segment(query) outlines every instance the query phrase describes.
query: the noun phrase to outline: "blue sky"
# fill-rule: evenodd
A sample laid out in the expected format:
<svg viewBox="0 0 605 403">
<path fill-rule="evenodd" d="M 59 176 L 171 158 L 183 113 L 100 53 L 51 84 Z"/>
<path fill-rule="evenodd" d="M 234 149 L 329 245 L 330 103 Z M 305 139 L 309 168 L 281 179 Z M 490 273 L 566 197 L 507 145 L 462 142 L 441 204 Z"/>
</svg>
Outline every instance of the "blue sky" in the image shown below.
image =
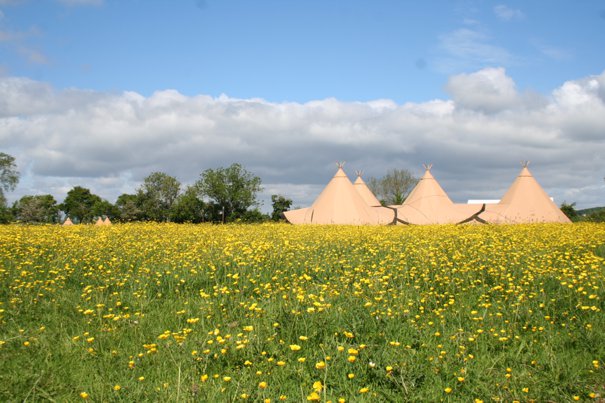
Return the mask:
<svg viewBox="0 0 605 403">
<path fill-rule="evenodd" d="M 26 194 L 53 194 L 60 202 L 71 187 L 84 184 L 112 203 L 120 193 L 132 193 L 147 174 L 159 170 L 178 177 L 185 185 L 194 182 L 202 170 L 239 162 L 263 178 L 265 209 L 272 193 L 284 194 L 300 206 L 310 204 L 334 172 L 334 162 L 346 160 L 350 176 L 358 169 L 378 178 L 391 168 L 405 168 L 421 176 L 423 163 L 434 163 L 433 173 L 456 202 L 472 198 L 498 199 L 517 175 L 520 160 L 532 160 L 532 173 L 557 202 L 577 202 L 579 207 L 605 205 L 605 46 L 605 4 L 602 0 L 564 1 L 371 1 L 87 0 L 0 0 L 0 151 L 16 156 L 22 176 L 21 184 L 8 197 L 11 202 Z"/>
<path fill-rule="evenodd" d="M 105 91 L 135 91 L 145 95 L 164 89 L 175 89 L 184 94 L 226 95 L 239 98 L 259 97 L 271 101 L 304 101 L 334 97 L 340 100 L 357 101 L 386 98 L 402 103 L 426 101 L 445 96 L 443 86 L 449 75 L 483 68 L 504 66 L 521 90 L 549 91 L 567 79 L 600 72 L 604 65 L 605 4 L 601 1 L 542 1 L 524 2 L 464 1 L 316 1 L 110 0 L 70 1 L 8 1 L 2 8 L 1 28 L 19 38 L 12 43 L 3 42 L 0 46 L 0 59 L 5 72 L 48 82 L 59 88 L 74 87 Z"/>
</svg>

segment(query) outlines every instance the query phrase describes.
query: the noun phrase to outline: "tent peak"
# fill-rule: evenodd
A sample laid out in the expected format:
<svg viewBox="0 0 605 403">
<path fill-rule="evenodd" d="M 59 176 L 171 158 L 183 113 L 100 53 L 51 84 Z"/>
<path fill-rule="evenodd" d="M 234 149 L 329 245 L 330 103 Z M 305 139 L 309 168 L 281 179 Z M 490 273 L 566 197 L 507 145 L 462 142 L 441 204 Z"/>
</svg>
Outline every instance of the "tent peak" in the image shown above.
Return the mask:
<svg viewBox="0 0 605 403">
<path fill-rule="evenodd" d="M 430 171 L 433 165 L 432 163 L 430 164 L 423 164 L 423 168 L 424 167 L 426 171 Z"/>
<path fill-rule="evenodd" d="M 339 161 L 336 162 L 338 168 L 340 169 L 344 169 L 343 168 L 346 162 L 344 161 L 341 162 Z"/>
<path fill-rule="evenodd" d="M 357 176 L 358 177 L 362 177 L 363 173 L 363 170 L 359 170 L 355 171 L 355 172 Z"/>
<path fill-rule="evenodd" d="M 522 159 L 521 164 L 523 168 L 527 168 L 529 166 L 530 162 L 529 160 L 523 160 Z"/>
</svg>

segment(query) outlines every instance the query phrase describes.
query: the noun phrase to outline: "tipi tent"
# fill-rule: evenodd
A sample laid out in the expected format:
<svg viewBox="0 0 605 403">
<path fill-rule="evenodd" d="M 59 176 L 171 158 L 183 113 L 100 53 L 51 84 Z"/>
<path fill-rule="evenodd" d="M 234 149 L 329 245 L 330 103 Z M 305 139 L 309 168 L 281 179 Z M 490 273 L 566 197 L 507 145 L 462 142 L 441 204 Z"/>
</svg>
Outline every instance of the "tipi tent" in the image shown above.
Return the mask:
<svg viewBox="0 0 605 403">
<path fill-rule="evenodd" d="M 382 206 L 380 202 L 369 188 L 362 178 L 362 171 L 356 171 L 357 177 L 355 183 L 354 181 L 354 186 L 356 190 L 360 195 L 366 203 L 368 205 L 372 207 L 377 207 Z"/>
<path fill-rule="evenodd" d="M 74 225 L 72 221 L 68 216 L 65 221 L 64 221 L 62 225 L 65 226 L 69 226 Z"/>
<path fill-rule="evenodd" d="M 103 218 L 101 217 L 99 217 L 95 224 L 95 225 L 100 226 L 104 225 Z"/>
<path fill-rule="evenodd" d="M 337 172 L 310 207 L 286 212 L 284 214 L 287 220 L 293 224 L 338 224 L 361 225 L 375 225 L 392 223 L 394 216 L 394 211 L 381 207 L 371 207 L 358 192 L 343 170 L 343 164 L 338 164 Z"/>
<path fill-rule="evenodd" d="M 111 222 L 109 218 L 109 217 L 106 216 L 103 222 L 103 225 L 109 226 L 113 224 Z"/>
<path fill-rule="evenodd" d="M 401 206 L 397 208 L 397 222 L 404 224 L 453 224 L 471 221 L 478 218 L 478 214 L 483 210 L 483 206 L 460 204 L 454 204 L 440 185 L 430 172 L 432 165 L 424 165 L 425 169 L 425 173 Z"/>
<path fill-rule="evenodd" d="M 528 169 L 529 162 L 527 161 L 522 163 L 523 167 L 520 173 L 498 204 L 492 205 L 487 205 L 485 213 L 480 214 L 482 218 L 491 223 L 530 223 L 547 222 L 570 223 L 569 219 L 551 199 L 539 184 Z"/>
</svg>

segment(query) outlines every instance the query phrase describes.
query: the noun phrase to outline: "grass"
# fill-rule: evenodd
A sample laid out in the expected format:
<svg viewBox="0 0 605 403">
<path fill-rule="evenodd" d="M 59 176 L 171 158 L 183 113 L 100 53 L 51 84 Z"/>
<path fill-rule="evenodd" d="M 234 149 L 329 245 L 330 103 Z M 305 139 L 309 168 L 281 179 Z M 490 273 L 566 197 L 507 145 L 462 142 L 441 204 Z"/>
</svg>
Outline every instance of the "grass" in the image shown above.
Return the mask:
<svg viewBox="0 0 605 403">
<path fill-rule="evenodd" d="M 602 247 L 604 224 L 494 226 L 376 227 L 333 227 L 274 225 L 239 226 L 133 224 L 108 227 L 0 226 L 0 401 L 44 400 L 137 401 L 230 401 L 234 400 L 339 401 L 480 401 L 555 401 L 597 399 L 604 395 L 605 320 L 604 316 L 605 278 Z"/>
</svg>

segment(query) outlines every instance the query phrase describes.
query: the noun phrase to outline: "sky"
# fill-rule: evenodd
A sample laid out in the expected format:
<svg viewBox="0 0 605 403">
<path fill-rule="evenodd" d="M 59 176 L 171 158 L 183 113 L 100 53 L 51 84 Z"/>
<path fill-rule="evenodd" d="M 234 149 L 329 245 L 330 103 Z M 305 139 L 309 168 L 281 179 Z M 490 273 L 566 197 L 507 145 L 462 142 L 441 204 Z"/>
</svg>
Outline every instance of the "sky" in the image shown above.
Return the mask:
<svg viewBox="0 0 605 403">
<path fill-rule="evenodd" d="M 186 186 L 195 182 L 204 169 L 226 167 L 237 161 L 262 179 L 261 210 L 270 211 L 270 194 L 281 194 L 293 200 L 295 206 L 309 206 L 336 171 L 336 162 L 346 162 L 345 170 L 353 181 L 356 170 L 363 170 L 365 178 L 382 176 L 390 169 L 406 169 L 421 177 L 424 163 L 433 163 L 432 173 L 454 201 L 500 198 L 521 170 L 520 161 L 529 160 L 532 173 L 557 204 L 575 202 L 577 208 L 605 206 L 605 4 L 601 0 L 513 1 L 459 0 L 426 1 L 364 0 L 0 0 L 0 151 L 14 156 L 22 177 L 17 189 L 7 194 L 9 203 L 31 194 L 52 194 L 60 203 L 73 186 L 84 186 L 112 203 L 121 193 L 134 193 L 146 176 L 157 170 L 176 177 Z"/>
</svg>

